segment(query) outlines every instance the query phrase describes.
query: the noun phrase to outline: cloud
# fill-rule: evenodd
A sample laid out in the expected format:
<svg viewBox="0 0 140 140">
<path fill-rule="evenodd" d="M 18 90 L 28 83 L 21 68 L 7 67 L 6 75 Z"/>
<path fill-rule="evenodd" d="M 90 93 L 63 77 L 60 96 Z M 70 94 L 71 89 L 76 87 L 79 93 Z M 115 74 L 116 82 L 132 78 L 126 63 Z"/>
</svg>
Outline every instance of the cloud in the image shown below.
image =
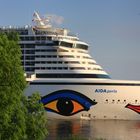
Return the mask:
<svg viewBox="0 0 140 140">
<path fill-rule="evenodd" d="M 49 18 L 51 23 L 54 24 L 61 25 L 63 23 L 64 19 L 62 16 L 59 16 L 54 14 L 50 14 L 45 16 Z"/>
</svg>

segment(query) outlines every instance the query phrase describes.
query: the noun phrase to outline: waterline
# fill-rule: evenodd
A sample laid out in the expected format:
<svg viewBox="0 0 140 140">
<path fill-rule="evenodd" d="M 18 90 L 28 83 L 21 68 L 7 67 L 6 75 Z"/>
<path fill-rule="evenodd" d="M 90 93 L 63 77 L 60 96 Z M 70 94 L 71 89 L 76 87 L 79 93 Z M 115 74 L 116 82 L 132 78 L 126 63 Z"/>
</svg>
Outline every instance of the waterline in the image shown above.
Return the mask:
<svg viewBox="0 0 140 140">
<path fill-rule="evenodd" d="M 96 120 L 92 121 L 80 120 L 48 120 L 48 127 L 49 135 L 47 139 L 48 140 L 56 140 L 60 138 L 67 138 L 72 135 L 79 136 L 87 139 L 90 140 L 100 139 L 101 138 L 107 140 L 140 140 L 140 121 L 132 121 L 114 120 Z"/>
</svg>

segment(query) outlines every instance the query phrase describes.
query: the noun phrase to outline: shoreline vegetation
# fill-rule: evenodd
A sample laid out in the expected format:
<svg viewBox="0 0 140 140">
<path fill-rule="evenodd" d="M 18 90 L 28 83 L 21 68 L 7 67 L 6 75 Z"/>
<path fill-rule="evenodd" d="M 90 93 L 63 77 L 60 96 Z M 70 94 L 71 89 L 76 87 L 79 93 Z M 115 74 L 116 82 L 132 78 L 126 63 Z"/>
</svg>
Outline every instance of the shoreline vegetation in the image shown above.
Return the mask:
<svg viewBox="0 0 140 140">
<path fill-rule="evenodd" d="M 17 33 L 15 32 L 10 32 L 6 31 L 2 33 L 0 33 L 0 140 L 41 140 L 45 139 L 48 134 L 46 124 L 47 124 L 47 120 L 44 115 L 45 111 L 43 105 L 39 101 L 41 98 L 39 94 L 40 93 L 34 93 L 29 97 L 25 96 L 24 94 L 24 90 L 27 86 L 26 80 L 25 80 L 23 68 L 21 66 L 21 52 L 18 42 L 19 44 L 19 37 Z"/>
</svg>

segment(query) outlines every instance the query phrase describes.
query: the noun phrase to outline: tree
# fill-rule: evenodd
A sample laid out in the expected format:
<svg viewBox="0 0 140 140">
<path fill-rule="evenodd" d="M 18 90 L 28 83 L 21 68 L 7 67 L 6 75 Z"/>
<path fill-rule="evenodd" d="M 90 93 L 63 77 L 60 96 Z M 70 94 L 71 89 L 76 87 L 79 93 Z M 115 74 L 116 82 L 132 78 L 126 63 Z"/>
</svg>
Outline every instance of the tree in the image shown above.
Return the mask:
<svg viewBox="0 0 140 140">
<path fill-rule="evenodd" d="M 46 124 L 46 118 L 44 114 L 44 109 L 43 104 L 42 104 L 39 102 L 37 102 L 41 100 L 39 93 L 34 93 L 31 97 L 25 98 L 24 97 L 24 101 L 23 101 L 26 108 L 26 132 L 27 138 L 25 139 L 32 140 L 41 140 L 46 137 L 47 133 Z"/>
<path fill-rule="evenodd" d="M 1 34 L 0 37 L 0 139 L 4 140 L 5 139 L 10 140 L 8 139 L 15 140 L 16 140 L 25 136 L 25 127 L 26 129 L 25 122 L 24 113 L 22 109 L 21 100 L 23 90 L 26 86 L 26 83 L 23 75 L 23 71 L 20 65 L 20 57 L 21 55 L 19 47 L 17 41 L 13 40 L 12 41 L 11 35 Z M 15 39 L 18 39 L 18 36 L 16 35 Z"/>
<path fill-rule="evenodd" d="M 45 118 L 41 118 L 41 116 L 32 114 L 32 118 L 28 113 L 30 112 L 29 110 L 33 108 L 32 106 L 37 107 L 39 108 L 36 111 L 36 114 L 40 113 L 38 111 L 42 111 L 42 115 L 43 115 L 43 105 L 38 102 L 37 100 L 32 105 L 33 101 L 29 99 L 23 95 L 23 92 L 26 87 L 26 83 L 23 70 L 21 66 L 21 59 L 20 61 L 21 53 L 20 48 L 18 44 L 19 38 L 17 34 L 18 33 L 12 32 L 10 33 L 1 33 L 0 36 L 0 139 L 3 140 L 27 140 L 29 137 L 29 133 L 28 135 L 27 130 L 30 128 L 31 131 L 36 133 L 35 128 L 37 128 L 37 124 L 31 127 L 29 125 L 28 123 L 32 122 L 32 119 L 37 120 L 43 123 L 43 120 L 38 120 L 39 119 L 43 119 Z M 37 134 L 45 137 L 46 131 L 42 130 L 42 126 L 39 131 L 41 133 Z M 39 95 L 36 95 L 38 98 L 35 99 L 39 99 Z M 34 99 L 34 94 L 32 98 L 30 99 Z M 40 134 L 43 133 L 44 135 Z M 29 104 L 31 105 L 30 107 Z"/>
</svg>

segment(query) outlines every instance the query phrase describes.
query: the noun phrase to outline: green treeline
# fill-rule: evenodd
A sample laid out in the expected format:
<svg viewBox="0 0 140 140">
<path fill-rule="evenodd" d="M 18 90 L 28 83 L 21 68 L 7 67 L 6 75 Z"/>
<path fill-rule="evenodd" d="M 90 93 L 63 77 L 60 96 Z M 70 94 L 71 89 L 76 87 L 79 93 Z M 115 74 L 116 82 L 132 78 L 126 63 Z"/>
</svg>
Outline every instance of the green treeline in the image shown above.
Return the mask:
<svg viewBox="0 0 140 140">
<path fill-rule="evenodd" d="M 46 137 L 47 133 L 46 126 L 46 119 L 44 115 L 44 110 L 43 106 L 40 102 L 39 104 L 40 97 L 38 93 L 34 93 L 30 98 L 24 96 L 24 92 L 23 92 L 27 85 L 26 84 L 25 78 L 24 76 L 24 72 L 21 66 L 21 59 L 20 61 L 21 53 L 20 48 L 18 44 L 19 38 L 17 34 L 18 33 L 12 32 L 10 33 L 1 33 L 0 36 L 0 140 L 42 140 Z"/>
</svg>

